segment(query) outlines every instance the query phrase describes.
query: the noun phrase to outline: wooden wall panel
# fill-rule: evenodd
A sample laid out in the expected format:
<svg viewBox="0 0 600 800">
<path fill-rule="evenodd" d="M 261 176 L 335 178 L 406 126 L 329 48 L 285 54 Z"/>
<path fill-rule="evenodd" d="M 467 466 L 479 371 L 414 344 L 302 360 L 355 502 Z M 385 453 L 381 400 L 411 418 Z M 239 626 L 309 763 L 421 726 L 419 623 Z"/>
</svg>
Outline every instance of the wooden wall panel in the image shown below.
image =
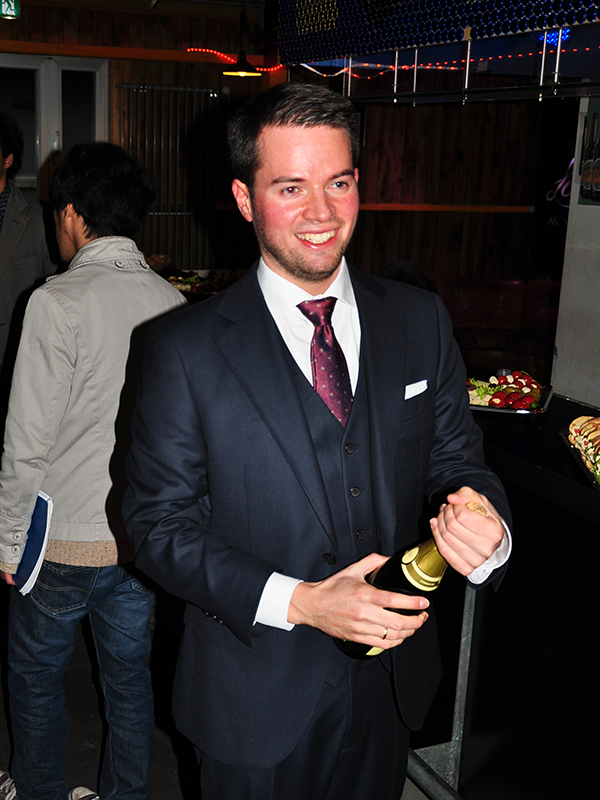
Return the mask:
<svg viewBox="0 0 600 800">
<path fill-rule="evenodd" d="M 128 15 L 128 27 L 129 47 L 140 48 L 144 47 L 145 41 L 144 42 L 145 30 L 145 18 L 140 15 L 132 15 Z"/>
<path fill-rule="evenodd" d="M 456 201 L 454 194 L 457 170 L 460 166 L 458 146 L 458 138 L 459 128 L 457 115 L 444 114 L 443 128 L 440 132 L 440 149 L 438 191 L 438 203 L 443 204 L 449 204 Z"/>
<path fill-rule="evenodd" d="M 79 44 L 87 46 L 94 46 L 96 41 L 96 22 L 94 13 L 88 10 L 82 9 L 79 15 L 79 33 L 80 39 Z"/>
<path fill-rule="evenodd" d="M 44 41 L 51 43 L 63 43 L 63 10 L 60 8 L 46 8 L 44 12 L 44 18 L 45 34 Z"/>
<path fill-rule="evenodd" d="M 131 46 L 129 26 L 129 15 L 125 13 L 114 13 L 112 16 L 112 46 L 121 47 L 126 47 Z"/>
<path fill-rule="evenodd" d="M 73 9 L 64 9 L 62 17 L 63 39 L 63 44 L 79 44 L 81 40 L 80 37 L 80 15 Z"/>
<path fill-rule="evenodd" d="M 452 276 L 479 277 L 492 279 L 511 278 L 527 279 L 529 254 L 532 229 L 532 215 L 503 213 L 494 214 L 458 211 L 361 211 L 354 238 L 348 249 L 348 259 L 358 267 L 376 275 L 381 275 L 388 264 L 400 257 L 413 261 L 427 277 Z"/>
<path fill-rule="evenodd" d="M 43 19 L 44 13 L 42 8 L 36 6 L 27 9 L 28 13 L 29 31 L 29 35 L 27 41 L 38 42 L 44 41 L 44 24 Z"/>
<path fill-rule="evenodd" d="M 101 46 L 113 46 L 113 24 L 112 13 L 107 11 L 96 11 L 96 45 Z"/>
<path fill-rule="evenodd" d="M 366 140 L 362 150 L 359 165 L 359 182 L 361 197 L 365 203 L 376 203 L 378 194 L 377 188 L 378 177 L 383 166 L 380 162 L 380 152 L 379 143 L 381 136 L 381 120 L 383 108 L 380 104 L 372 107 L 368 107 L 365 112 Z"/>
</svg>

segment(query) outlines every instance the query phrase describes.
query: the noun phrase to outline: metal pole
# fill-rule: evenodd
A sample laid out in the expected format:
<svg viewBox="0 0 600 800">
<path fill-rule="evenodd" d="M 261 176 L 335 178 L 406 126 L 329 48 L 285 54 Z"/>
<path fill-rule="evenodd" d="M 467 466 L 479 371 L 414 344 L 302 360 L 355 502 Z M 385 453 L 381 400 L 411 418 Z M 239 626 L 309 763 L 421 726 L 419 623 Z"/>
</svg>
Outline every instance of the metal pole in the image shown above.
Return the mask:
<svg viewBox="0 0 600 800">
<path fill-rule="evenodd" d="M 351 91 L 351 81 L 352 57 L 349 57 L 349 63 L 347 75 L 347 96 L 350 97 Z"/>
<path fill-rule="evenodd" d="M 562 36 L 563 30 L 561 27 L 558 32 L 557 49 L 555 66 L 554 79 L 555 88 L 554 90 L 556 94 L 556 86 L 559 82 L 559 69 L 561 53 Z"/>
<path fill-rule="evenodd" d="M 418 48 L 416 48 L 415 51 L 415 56 L 413 74 L 413 93 L 416 93 L 417 81 L 417 77 L 418 55 Z"/>
<path fill-rule="evenodd" d="M 411 749 L 409 751 L 407 773 L 408 777 L 432 800 L 462 800 L 459 794 L 448 784 Z"/>
<path fill-rule="evenodd" d="M 542 59 L 539 85 L 542 86 L 544 77 L 545 65 L 547 45 L 547 31 L 544 31 L 543 46 Z"/>
</svg>

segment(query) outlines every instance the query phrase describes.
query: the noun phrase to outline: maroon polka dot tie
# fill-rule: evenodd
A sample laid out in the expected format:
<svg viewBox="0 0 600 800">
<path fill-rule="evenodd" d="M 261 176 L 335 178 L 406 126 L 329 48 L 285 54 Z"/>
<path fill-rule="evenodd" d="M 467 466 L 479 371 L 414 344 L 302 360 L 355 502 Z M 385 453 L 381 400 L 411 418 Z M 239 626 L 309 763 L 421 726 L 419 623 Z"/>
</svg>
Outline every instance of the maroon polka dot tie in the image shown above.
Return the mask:
<svg viewBox="0 0 600 800">
<path fill-rule="evenodd" d="M 337 299 L 332 297 L 302 302 L 297 307 L 311 321 L 315 327 L 311 343 L 311 360 L 313 387 L 340 423 L 345 427 L 348 419 L 352 402 L 352 392 L 346 360 L 331 325 L 331 318 Z"/>
</svg>

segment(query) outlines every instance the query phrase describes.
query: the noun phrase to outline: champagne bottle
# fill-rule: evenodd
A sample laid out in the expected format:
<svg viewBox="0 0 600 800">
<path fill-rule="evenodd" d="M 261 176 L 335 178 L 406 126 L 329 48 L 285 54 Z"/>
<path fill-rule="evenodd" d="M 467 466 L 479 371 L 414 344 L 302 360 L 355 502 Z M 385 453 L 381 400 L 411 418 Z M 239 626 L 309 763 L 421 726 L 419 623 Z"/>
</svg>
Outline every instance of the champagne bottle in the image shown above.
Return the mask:
<svg viewBox="0 0 600 800">
<path fill-rule="evenodd" d="M 365 580 L 378 589 L 416 596 L 433 591 L 438 588 L 448 564 L 438 552 L 433 537 L 420 545 L 395 554 L 378 568 L 366 576 Z M 348 640 L 334 639 L 335 643 L 346 655 L 359 659 L 365 659 L 370 656 L 380 655 L 383 649 Z M 404 615 L 416 615 L 422 612 L 417 610 L 391 609 Z"/>
</svg>

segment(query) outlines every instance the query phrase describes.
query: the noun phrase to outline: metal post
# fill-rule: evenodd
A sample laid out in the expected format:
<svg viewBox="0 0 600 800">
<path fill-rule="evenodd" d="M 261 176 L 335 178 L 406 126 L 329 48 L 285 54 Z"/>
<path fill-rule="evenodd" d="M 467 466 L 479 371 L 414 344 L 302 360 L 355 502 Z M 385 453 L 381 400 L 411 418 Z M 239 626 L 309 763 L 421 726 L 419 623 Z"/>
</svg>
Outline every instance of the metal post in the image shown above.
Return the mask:
<svg viewBox="0 0 600 800">
<path fill-rule="evenodd" d="M 416 93 L 417 79 L 418 54 L 418 48 L 416 48 L 415 51 L 415 55 L 413 75 L 413 93 Z"/>
<path fill-rule="evenodd" d="M 419 749 L 418 754 L 439 778 L 455 789 L 458 787 L 459 774 L 463 735 L 471 648 L 476 592 L 473 588 L 466 586 L 465 591 L 461 636 L 461 641 L 458 660 L 457 678 L 451 741 Z"/>
<path fill-rule="evenodd" d="M 557 48 L 556 57 L 554 76 L 554 93 L 556 93 L 556 87 L 559 82 L 559 69 L 561 53 L 562 37 L 563 30 L 561 27 L 558 32 Z"/>
</svg>

